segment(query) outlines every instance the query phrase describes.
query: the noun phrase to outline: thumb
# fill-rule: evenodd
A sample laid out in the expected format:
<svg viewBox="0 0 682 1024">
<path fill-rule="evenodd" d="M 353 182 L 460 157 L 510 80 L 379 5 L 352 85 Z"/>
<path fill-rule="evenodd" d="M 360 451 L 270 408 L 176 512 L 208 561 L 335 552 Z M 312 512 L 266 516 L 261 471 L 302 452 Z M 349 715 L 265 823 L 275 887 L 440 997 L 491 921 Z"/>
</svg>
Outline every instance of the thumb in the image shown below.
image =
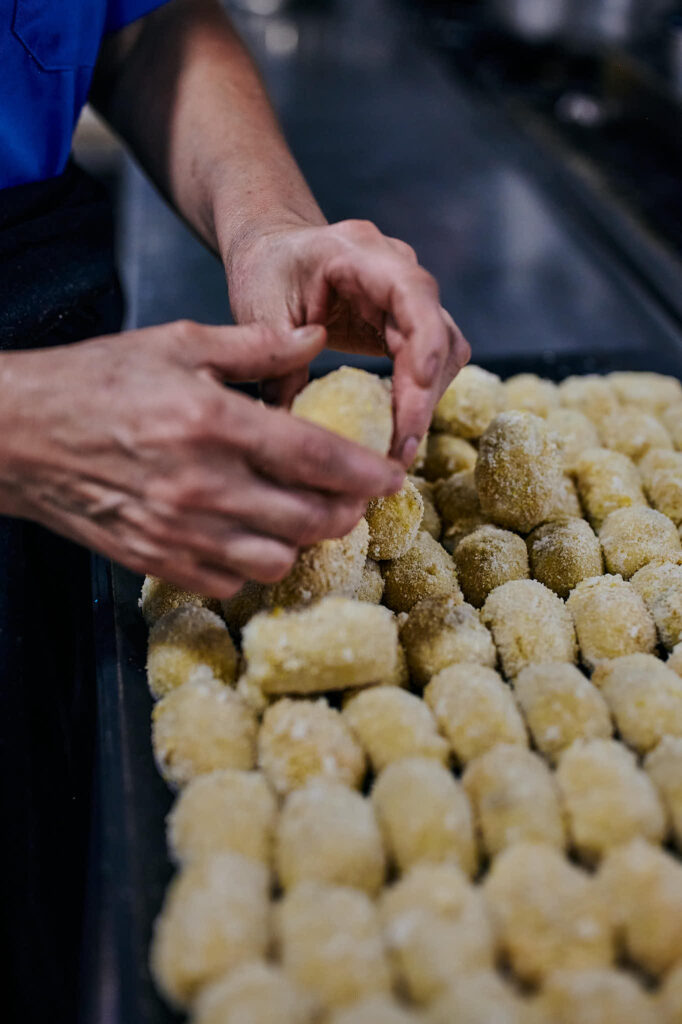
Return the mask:
<svg viewBox="0 0 682 1024">
<path fill-rule="evenodd" d="M 311 325 L 292 330 L 281 328 L 276 330 L 264 324 L 256 323 L 244 326 L 216 327 L 196 324 L 196 334 L 191 343 L 183 346 L 183 357 L 195 367 L 211 371 L 213 375 L 225 380 L 237 382 L 254 381 L 281 377 L 306 366 L 324 347 L 326 340 L 326 332 L 323 326 Z"/>
</svg>

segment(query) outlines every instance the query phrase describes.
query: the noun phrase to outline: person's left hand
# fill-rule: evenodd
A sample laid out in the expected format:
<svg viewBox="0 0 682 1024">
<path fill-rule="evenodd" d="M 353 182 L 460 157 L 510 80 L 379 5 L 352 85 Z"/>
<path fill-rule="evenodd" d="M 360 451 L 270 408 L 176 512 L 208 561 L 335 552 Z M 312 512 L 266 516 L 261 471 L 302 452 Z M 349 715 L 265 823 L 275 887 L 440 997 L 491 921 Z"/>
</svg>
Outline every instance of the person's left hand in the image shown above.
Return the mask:
<svg viewBox="0 0 682 1024">
<path fill-rule="evenodd" d="M 440 305 L 438 287 L 433 277 L 419 265 L 414 251 L 404 242 L 383 235 L 371 222 L 351 220 L 325 226 L 288 226 L 262 234 L 236 247 L 226 263 L 232 310 L 238 323 L 265 322 L 275 329 L 320 324 L 327 328 L 329 346 L 343 351 L 371 355 L 389 355 L 394 361 L 393 385 L 395 422 L 392 452 L 406 467 L 412 462 L 420 439 L 428 428 L 435 405 L 452 378 L 470 359 L 470 348 L 454 321 Z M 287 405 L 308 379 L 305 369 L 264 390 L 265 398 Z"/>
</svg>

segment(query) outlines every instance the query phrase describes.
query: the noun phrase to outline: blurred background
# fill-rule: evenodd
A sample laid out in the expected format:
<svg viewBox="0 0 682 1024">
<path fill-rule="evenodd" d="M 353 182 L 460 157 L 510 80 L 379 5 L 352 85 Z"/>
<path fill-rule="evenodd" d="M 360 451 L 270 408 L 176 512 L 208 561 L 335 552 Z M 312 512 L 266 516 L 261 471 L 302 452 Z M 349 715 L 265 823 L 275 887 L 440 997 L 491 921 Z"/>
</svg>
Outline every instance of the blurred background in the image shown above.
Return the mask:
<svg viewBox="0 0 682 1024">
<path fill-rule="evenodd" d="M 234 0 L 226 5 L 262 70 L 288 139 L 329 220 L 358 216 L 374 220 L 383 231 L 407 240 L 440 282 L 443 299 L 473 345 L 475 358 L 539 354 L 547 361 L 574 352 L 682 352 L 682 1 L 668 0 Z M 120 264 L 128 302 L 127 326 L 143 326 L 185 316 L 208 322 L 227 322 L 229 311 L 222 267 L 188 232 L 87 109 L 77 133 L 77 157 L 106 180 L 116 199 Z"/>
</svg>

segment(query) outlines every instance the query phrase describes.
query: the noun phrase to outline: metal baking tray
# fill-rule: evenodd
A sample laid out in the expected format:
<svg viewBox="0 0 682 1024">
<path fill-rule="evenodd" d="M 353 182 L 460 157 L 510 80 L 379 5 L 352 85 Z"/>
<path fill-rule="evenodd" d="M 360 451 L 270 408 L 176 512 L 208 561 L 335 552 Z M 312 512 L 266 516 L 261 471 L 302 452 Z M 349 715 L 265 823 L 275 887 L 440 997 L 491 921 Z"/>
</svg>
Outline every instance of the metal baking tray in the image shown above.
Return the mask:
<svg viewBox="0 0 682 1024">
<path fill-rule="evenodd" d="M 148 970 L 148 951 L 152 926 L 172 871 L 166 852 L 164 821 L 173 797 L 156 771 L 151 749 L 150 720 L 152 701 L 146 685 L 145 668 L 147 628 L 137 607 L 141 578 L 96 556 L 93 560 L 94 624 L 97 653 L 98 719 L 95 821 L 90 861 L 81 1024 L 171 1024 L 182 1019 L 167 1008 L 156 993 Z M 583 353 L 558 358 L 549 352 L 541 357 L 507 357 L 482 362 L 485 367 L 504 376 L 531 371 L 558 381 L 571 374 L 603 373 L 615 370 L 652 370 L 682 377 L 682 354 L 627 352 L 620 354 Z"/>
</svg>

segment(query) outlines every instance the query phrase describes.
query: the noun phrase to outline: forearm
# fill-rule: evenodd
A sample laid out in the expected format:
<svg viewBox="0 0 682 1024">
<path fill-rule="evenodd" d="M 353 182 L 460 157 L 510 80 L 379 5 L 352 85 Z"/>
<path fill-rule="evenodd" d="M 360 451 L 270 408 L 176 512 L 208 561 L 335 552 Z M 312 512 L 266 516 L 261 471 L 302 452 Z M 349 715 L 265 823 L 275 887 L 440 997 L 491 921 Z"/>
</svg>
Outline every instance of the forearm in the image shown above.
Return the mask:
<svg viewBox="0 0 682 1024">
<path fill-rule="evenodd" d="M 174 0 L 105 44 L 93 93 L 96 104 L 129 145 L 146 170 L 204 241 L 221 255 L 229 271 L 233 253 L 248 236 L 288 224 L 324 224 L 324 219 L 286 144 L 257 72 L 247 52 L 216 0 Z"/>
</svg>

